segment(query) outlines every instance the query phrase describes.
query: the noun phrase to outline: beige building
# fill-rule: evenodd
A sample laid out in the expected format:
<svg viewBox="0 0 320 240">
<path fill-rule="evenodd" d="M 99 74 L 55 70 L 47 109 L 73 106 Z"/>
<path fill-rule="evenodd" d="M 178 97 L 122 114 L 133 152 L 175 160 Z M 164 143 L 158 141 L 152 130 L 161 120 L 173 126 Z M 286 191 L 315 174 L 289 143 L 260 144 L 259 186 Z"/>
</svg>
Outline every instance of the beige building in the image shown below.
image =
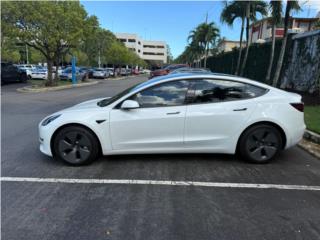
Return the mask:
<svg viewBox="0 0 320 240">
<path fill-rule="evenodd" d="M 252 43 L 260 43 L 268 41 L 271 41 L 272 37 L 272 25 L 271 18 L 266 18 L 258 21 L 250 25 L 249 34 L 249 38 Z M 315 24 L 319 19 L 320 18 L 291 18 L 289 22 L 289 27 L 288 32 L 291 33 L 301 33 L 305 32 L 310 31 L 312 30 Z M 284 33 L 284 29 L 282 25 L 276 27 L 276 38 L 282 38 Z"/>
<path fill-rule="evenodd" d="M 117 33 L 115 34 L 118 40 L 124 43 L 127 48 L 133 51 L 140 57 L 144 60 L 149 61 L 159 61 L 165 63 L 167 63 L 167 47 L 166 42 L 162 41 L 156 41 L 144 40 L 137 35 L 138 34 L 121 33 Z"/>
<path fill-rule="evenodd" d="M 240 43 L 239 41 L 235 41 L 223 39 L 219 42 L 218 46 L 218 50 L 219 54 L 221 52 L 228 52 L 232 51 L 233 48 L 238 48 L 240 47 Z M 243 41 L 242 44 L 243 47 L 245 47 L 245 41 Z"/>
</svg>

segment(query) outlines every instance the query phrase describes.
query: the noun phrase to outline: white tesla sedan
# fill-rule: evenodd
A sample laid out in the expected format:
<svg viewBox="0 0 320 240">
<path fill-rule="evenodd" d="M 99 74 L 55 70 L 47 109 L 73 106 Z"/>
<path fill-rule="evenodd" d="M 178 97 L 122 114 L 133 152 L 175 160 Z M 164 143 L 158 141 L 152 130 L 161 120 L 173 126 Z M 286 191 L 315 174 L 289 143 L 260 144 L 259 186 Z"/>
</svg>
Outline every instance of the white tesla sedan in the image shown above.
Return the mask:
<svg viewBox="0 0 320 240">
<path fill-rule="evenodd" d="M 257 163 L 264 163 L 273 159 L 280 150 L 291 147 L 300 141 L 305 129 L 303 107 L 300 95 L 283 91 L 258 82 L 233 76 L 209 73 L 211 74 L 176 74 L 156 78 L 132 87 L 110 98 L 90 100 L 50 115 L 40 122 L 39 126 L 40 140 L 40 150 L 48 155 L 74 165 L 78 165 L 90 163 L 100 155 L 151 153 L 220 153 L 233 154 L 237 152 L 245 159 Z"/>
</svg>

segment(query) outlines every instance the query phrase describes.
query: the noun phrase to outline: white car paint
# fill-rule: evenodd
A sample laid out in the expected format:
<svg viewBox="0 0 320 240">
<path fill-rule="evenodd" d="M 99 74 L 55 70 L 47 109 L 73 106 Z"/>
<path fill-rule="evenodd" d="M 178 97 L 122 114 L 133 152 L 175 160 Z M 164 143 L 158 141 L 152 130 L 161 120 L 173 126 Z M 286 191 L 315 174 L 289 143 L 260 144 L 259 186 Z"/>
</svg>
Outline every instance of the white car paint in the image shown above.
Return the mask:
<svg viewBox="0 0 320 240">
<path fill-rule="evenodd" d="M 182 153 L 200 152 L 211 153 L 235 153 L 238 140 L 241 134 L 247 127 L 259 122 L 270 122 L 279 126 L 284 132 L 286 139 L 285 148 L 289 148 L 301 140 L 305 129 L 304 114 L 293 107 L 289 104 L 301 102 L 301 96 L 297 94 L 286 92 L 258 82 L 243 78 L 219 74 L 174 74 L 152 79 L 135 87 L 122 97 L 105 107 L 101 107 L 96 104 L 103 99 L 96 99 L 84 102 L 51 115 L 62 114 L 46 126 L 42 126 L 42 120 L 39 125 L 40 143 L 40 150 L 45 154 L 52 156 L 51 142 L 53 134 L 60 128 L 68 124 L 80 124 L 86 126 L 94 132 L 99 140 L 103 155 L 145 153 Z M 216 79 L 246 83 L 266 89 L 266 93 L 261 96 L 245 100 L 199 104 L 189 104 L 178 106 L 147 108 L 140 108 L 128 110 L 114 108 L 133 94 L 155 85 L 174 80 L 204 79 Z M 234 111 L 245 107 L 247 111 Z M 106 120 L 98 125 L 96 120 Z"/>
</svg>

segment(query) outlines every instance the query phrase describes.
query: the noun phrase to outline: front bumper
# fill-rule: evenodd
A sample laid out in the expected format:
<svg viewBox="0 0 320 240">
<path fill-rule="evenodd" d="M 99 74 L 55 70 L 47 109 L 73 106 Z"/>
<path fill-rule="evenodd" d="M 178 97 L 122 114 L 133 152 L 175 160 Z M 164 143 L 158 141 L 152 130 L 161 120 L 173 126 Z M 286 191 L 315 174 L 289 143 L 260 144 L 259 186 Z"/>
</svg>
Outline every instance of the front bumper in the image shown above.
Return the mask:
<svg viewBox="0 0 320 240">
<path fill-rule="evenodd" d="M 40 151 L 46 155 L 51 156 L 52 156 L 51 145 L 51 139 L 55 129 L 51 126 L 47 125 L 48 126 L 42 126 L 40 122 L 38 129 L 39 133 Z"/>
</svg>

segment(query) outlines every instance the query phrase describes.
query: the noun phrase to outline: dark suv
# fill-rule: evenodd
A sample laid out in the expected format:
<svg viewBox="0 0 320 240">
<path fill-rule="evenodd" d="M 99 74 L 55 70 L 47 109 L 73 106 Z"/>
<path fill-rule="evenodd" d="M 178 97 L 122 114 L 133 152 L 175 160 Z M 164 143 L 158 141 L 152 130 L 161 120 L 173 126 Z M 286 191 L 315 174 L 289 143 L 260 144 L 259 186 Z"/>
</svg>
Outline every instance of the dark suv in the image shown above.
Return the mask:
<svg viewBox="0 0 320 240">
<path fill-rule="evenodd" d="M 2 62 L 1 63 L 1 85 L 6 83 L 15 82 L 26 82 L 27 80 L 27 73 L 21 70 L 16 66 L 10 63 Z"/>
</svg>

